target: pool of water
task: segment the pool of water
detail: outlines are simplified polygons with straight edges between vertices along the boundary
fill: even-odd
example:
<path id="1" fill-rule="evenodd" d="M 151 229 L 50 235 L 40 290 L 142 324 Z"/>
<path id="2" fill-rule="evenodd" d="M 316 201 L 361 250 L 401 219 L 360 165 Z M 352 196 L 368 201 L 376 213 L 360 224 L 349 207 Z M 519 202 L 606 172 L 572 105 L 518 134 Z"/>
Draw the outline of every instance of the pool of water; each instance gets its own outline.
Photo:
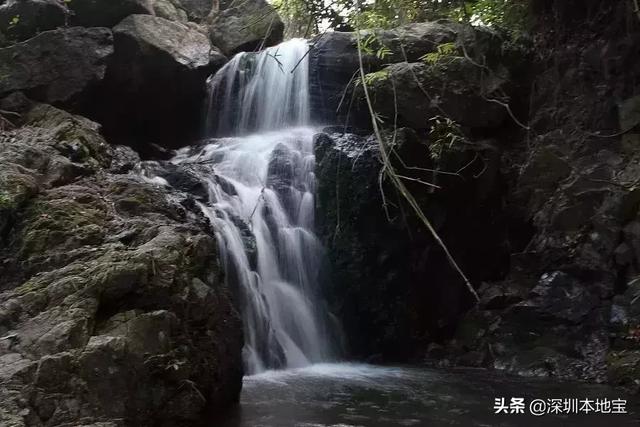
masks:
<path id="1" fill-rule="evenodd" d="M 284 371 L 270 371 L 245 378 L 240 405 L 222 421 L 215 422 L 214 427 L 323 427 L 436 426 L 533 426 L 541 425 L 564 426 L 615 426 L 640 425 L 640 398 L 625 395 L 623 391 L 606 386 L 509 377 L 482 370 L 437 370 L 408 367 L 384 367 L 356 364 L 317 364 L 309 367 Z M 564 412 L 565 399 L 578 399 L 578 407 L 584 405 L 584 399 L 608 399 L 609 403 L 616 399 L 625 399 L 627 414 L 559 414 L 547 414 L 535 417 L 529 413 L 529 404 L 534 399 L 562 399 L 562 411 Z M 511 410 L 511 398 L 524 398 L 526 414 L 495 414 L 495 398 L 505 398 L 505 405 Z M 545 409 L 538 406 L 538 411 L 549 412 L 550 404 Z"/>

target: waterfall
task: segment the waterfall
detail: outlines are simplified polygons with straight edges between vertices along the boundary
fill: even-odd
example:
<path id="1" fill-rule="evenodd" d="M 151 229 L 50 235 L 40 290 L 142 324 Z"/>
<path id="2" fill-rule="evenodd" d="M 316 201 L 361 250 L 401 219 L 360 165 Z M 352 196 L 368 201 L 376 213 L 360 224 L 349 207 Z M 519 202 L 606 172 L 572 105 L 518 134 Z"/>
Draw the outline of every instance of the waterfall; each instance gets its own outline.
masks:
<path id="1" fill-rule="evenodd" d="M 222 69 L 209 79 L 209 105 L 207 117 L 207 133 L 221 135 L 241 135 L 249 132 L 275 130 L 296 126 L 307 126 L 310 120 L 308 43 L 301 39 L 293 39 L 278 46 L 267 49 L 259 53 L 239 53 Z"/>
<path id="2" fill-rule="evenodd" d="M 303 40 L 292 40 L 258 53 L 240 53 L 209 80 L 208 132 L 219 137 L 209 139 L 207 145 L 196 152 L 192 149 L 183 149 L 172 162 L 210 165 L 211 173 L 205 177 L 209 191 L 209 202 L 200 204 L 215 230 L 230 287 L 235 290 L 242 310 L 245 337 L 244 360 L 247 373 L 256 373 L 266 369 L 299 367 L 326 360 L 331 356 L 329 317 L 319 295 L 318 278 L 324 256 L 322 246 L 313 231 L 315 185 L 313 143 L 314 128 L 309 127 L 309 105 L 307 43 Z"/>

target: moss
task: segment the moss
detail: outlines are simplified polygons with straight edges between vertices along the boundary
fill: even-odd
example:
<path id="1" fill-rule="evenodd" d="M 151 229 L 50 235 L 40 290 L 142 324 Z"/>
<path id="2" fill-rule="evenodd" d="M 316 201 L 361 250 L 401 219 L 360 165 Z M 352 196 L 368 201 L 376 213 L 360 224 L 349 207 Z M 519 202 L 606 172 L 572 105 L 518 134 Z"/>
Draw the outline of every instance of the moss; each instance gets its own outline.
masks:
<path id="1" fill-rule="evenodd" d="M 15 201 L 7 192 L 0 190 L 0 211 L 12 210 L 15 206 Z"/>
<path id="2" fill-rule="evenodd" d="M 53 137 L 57 142 L 55 148 L 74 162 L 85 162 L 90 163 L 96 160 L 100 165 L 107 166 L 109 162 L 108 146 L 100 134 L 98 125 L 84 118 L 73 115 L 48 105 L 38 105 L 29 112 L 26 119 L 30 125 L 47 129 L 53 129 Z"/>
<path id="3" fill-rule="evenodd" d="M 22 296 L 32 292 L 37 292 L 41 291 L 46 288 L 48 283 L 45 281 L 41 281 L 37 280 L 30 280 L 25 283 L 14 290 L 14 294 L 17 296 Z"/>
<path id="4" fill-rule="evenodd" d="M 96 209 L 94 204 L 84 204 L 71 200 L 57 200 L 49 201 L 45 200 L 34 204 L 27 212 L 27 225 L 24 231 L 22 246 L 20 252 L 22 256 L 26 256 L 42 254 L 53 247 L 63 246 L 67 249 L 73 249 L 88 244 L 94 244 L 102 240 L 104 233 L 106 214 L 101 209 Z"/>
<path id="5" fill-rule="evenodd" d="M 620 385 L 634 385 L 636 381 L 640 379 L 640 351 L 623 351 L 619 352 L 613 352 L 608 355 L 607 360 L 607 374 L 609 379 L 613 384 Z"/>

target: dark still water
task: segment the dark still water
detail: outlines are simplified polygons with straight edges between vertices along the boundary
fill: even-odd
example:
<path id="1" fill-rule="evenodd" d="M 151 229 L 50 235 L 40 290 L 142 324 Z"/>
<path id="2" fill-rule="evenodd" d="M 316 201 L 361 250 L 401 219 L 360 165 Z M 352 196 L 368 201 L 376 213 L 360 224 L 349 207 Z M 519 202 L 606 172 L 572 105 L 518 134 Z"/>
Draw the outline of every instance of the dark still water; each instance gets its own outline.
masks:
<path id="1" fill-rule="evenodd" d="M 627 396 L 620 390 L 606 386 L 566 383 L 507 377 L 484 371 L 468 370 L 447 371 L 418 368 L 403 368 L 350 364 L 320 364 L 305 368 L 282 371 L 271 371 L 245 378 L 240 406 L 223 421 L 214 423 L 214 427 L 322 427 L 443 426 L 615 426 L 640 425 L 640 403 L 638 397 Z M 494 414 L 495 398 L 504 398 L 506 410 L 520 411 L 517 398 L 524 398 L 524 414 Z M 614 412 L 622 412 L 622 403 L 613 399 L 627 399 L 624 408 L 629 414 L 583 414 L 591 408 Z M 546 403 L 535 405 L 534 410 L 545 412 L 540 416 L 531 416 L 530 407 L 532 399 L 542 399 Z M 566 415 L 568 411 L 580 412 Z"/>

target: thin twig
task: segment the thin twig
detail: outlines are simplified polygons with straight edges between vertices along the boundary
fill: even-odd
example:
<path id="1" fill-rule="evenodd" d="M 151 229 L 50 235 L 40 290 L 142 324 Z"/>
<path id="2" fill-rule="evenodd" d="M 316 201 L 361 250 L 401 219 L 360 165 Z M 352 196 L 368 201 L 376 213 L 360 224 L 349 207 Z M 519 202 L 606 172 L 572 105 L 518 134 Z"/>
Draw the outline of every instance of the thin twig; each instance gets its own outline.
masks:
<path id="1" fill-rule="evenodd" d="M 530 130 L 529 126 L 525 125 L 515 116 L 510 107 L 509 104 L 503 102 L 493 98 L 488 98 L 483 95 L 483 99 L 488 102 L 496 103 L 504 107 L 508 113 L 509 115 L 514 121 L 517 124 L 525 130 Z"/>
<path id="2" fill-rule="evenodd" d="M 418 178 L 414 178 L 398 174 L 397 175 L 398 177 L 407 180 L 415 182 L 417 182 L 426 186 L 437 189 L 441 189 L 441 187 L 435 184 L 433 184 L 429 182 L 424 181 Z"/>

